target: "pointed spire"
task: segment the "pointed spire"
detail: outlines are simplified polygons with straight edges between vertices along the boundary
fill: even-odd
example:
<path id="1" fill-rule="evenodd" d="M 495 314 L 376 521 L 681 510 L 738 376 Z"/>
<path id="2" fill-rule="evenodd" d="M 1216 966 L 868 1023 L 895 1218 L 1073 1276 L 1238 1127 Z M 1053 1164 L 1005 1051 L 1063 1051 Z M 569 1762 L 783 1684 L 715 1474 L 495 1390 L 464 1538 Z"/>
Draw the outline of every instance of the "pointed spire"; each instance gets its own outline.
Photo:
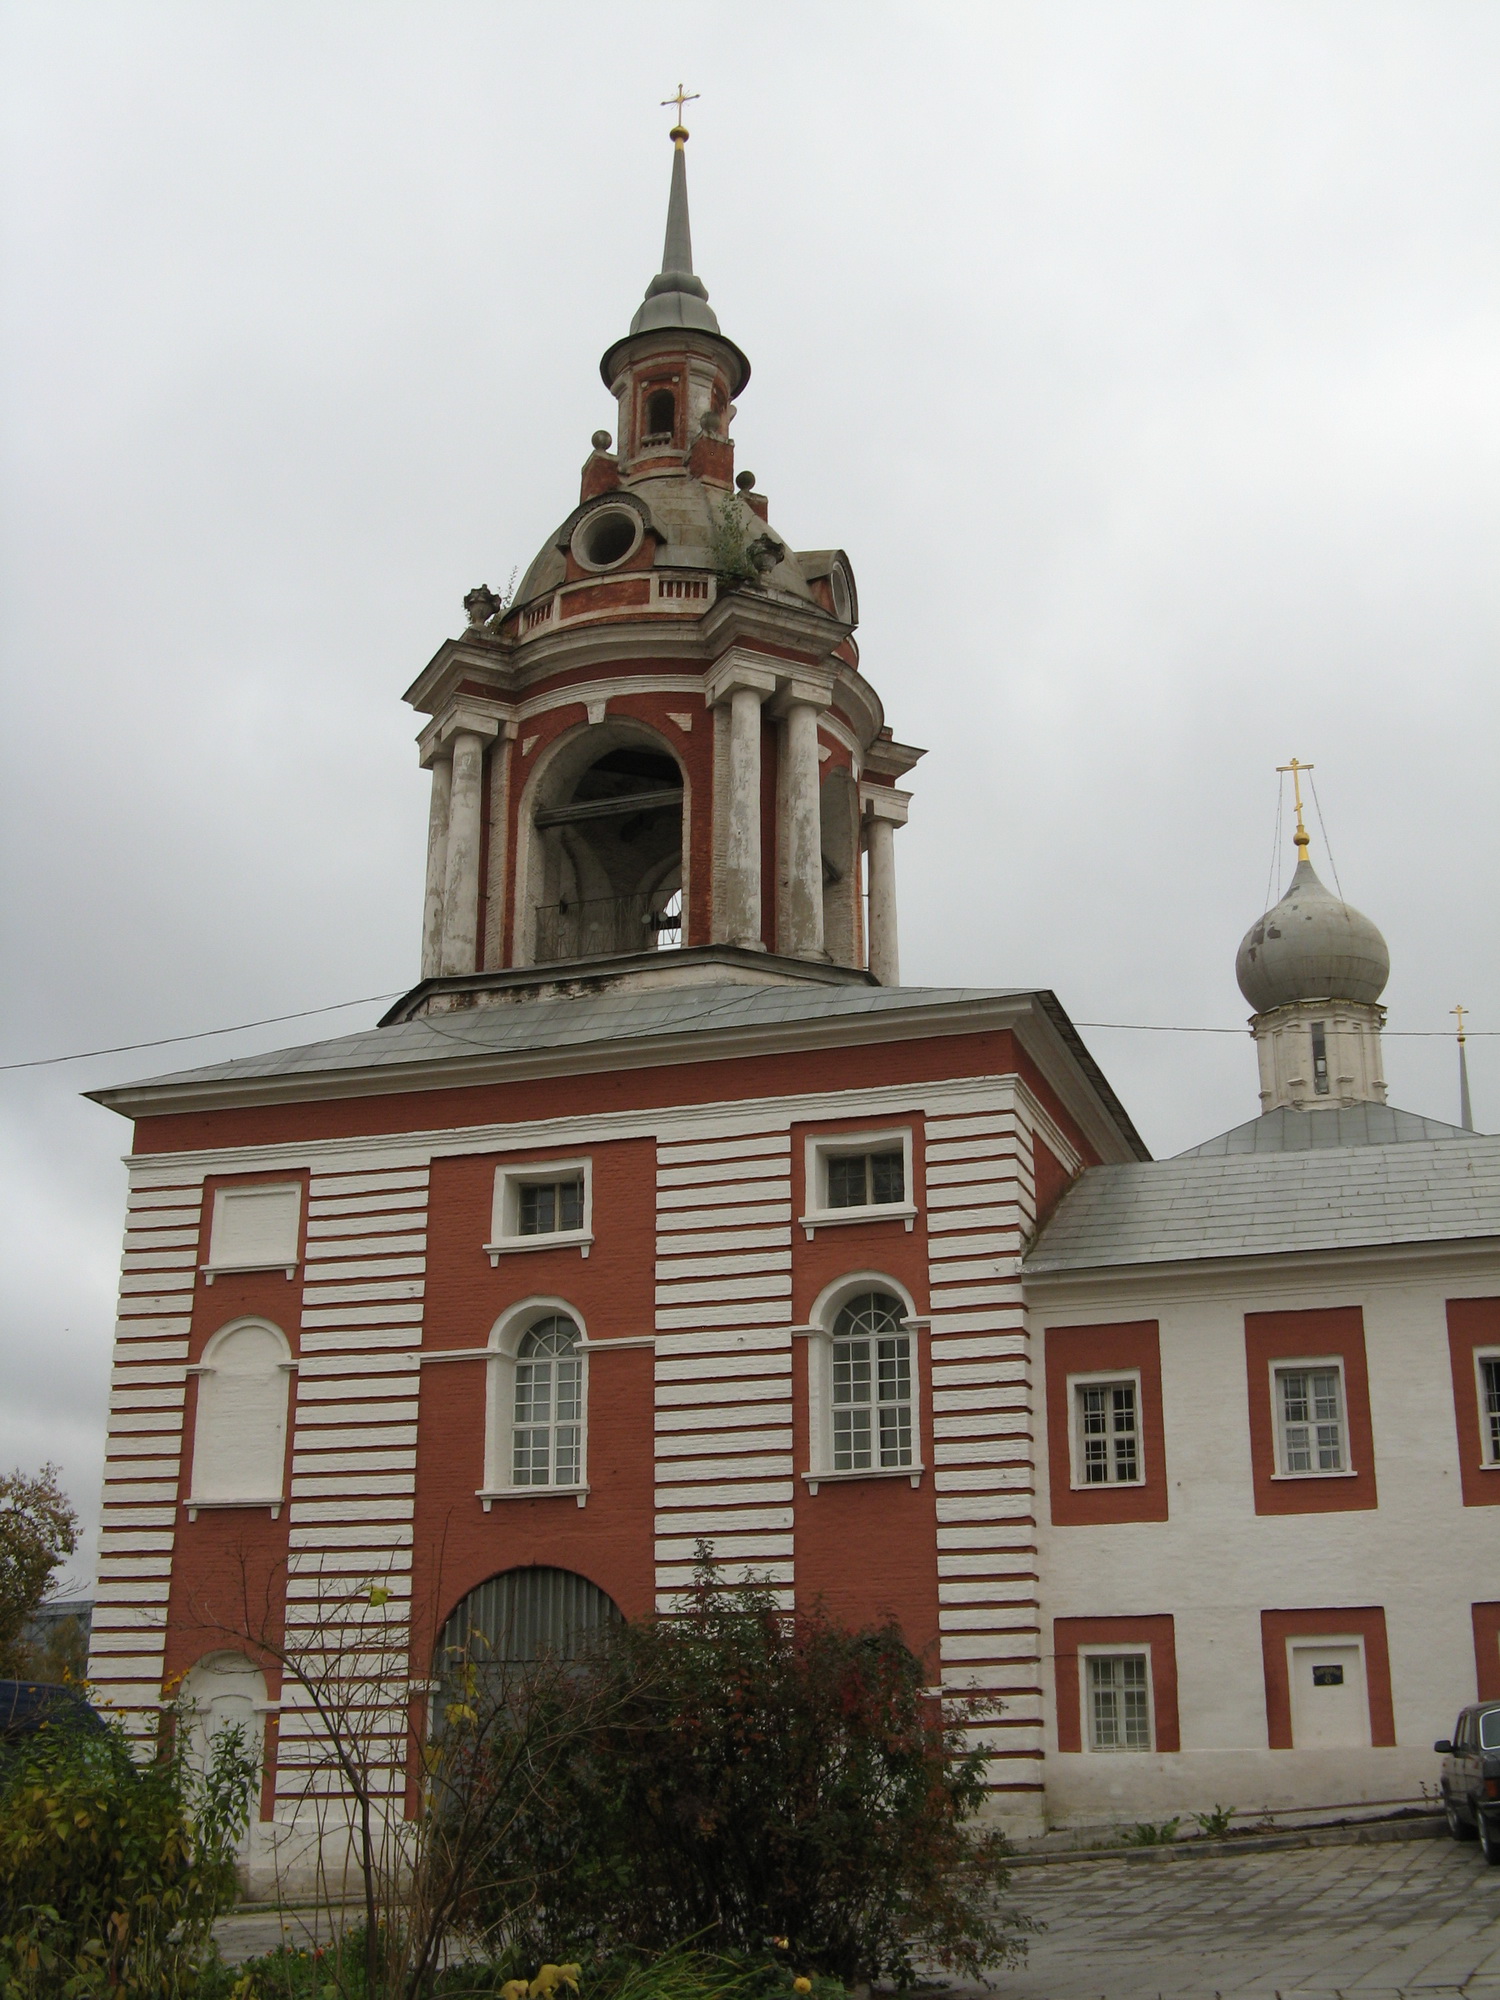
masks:
<path id="1" fill-rule="evenodd" d="M 717 318 L 706 303 L 709 291 L 693 270 L 685 153 L 689 133 L 679 121 L 670 134 L 674 149 L 666 228 L 661 269 L 648 285 L 643 305 L 630 326 L 632 334 L 670 325 L 694 326 L 708 332 L 719 333 Z M 680 86 L 677 100 L 680 120 L 681 103 L 687 100 Z"/>
<path id="2" fill-rule="evenodd" d="M 1457 1032 L 1460 1100 L 1460 1128 L 1465 1131 L 1474 1131 L 1466 1052 L 1466 1035 L 1464 1027 L 1464 1016 L 1469 1010 L 1460 1005 L 1449 1011 L 1457 1016 Z"/>
<path id="3" fill-rule="evenodd" d="M 678 127 L 673 130 L 674 153 L 661 275 L 678 274 L 692 276 L 693 269 L 685 158 L 685 143 L 689 135 L 684 128 Z"/>
<path id="4" fill-rule="evenodd" d="M 730 392 L 736 396 L 749 380 L 750 364 L 739 348 L 723 336 L 713 309 L 708 305 L 708 288 L 693 270 L 685 149 L 690 135 L 681 121 L 682 106 L 693 96 L 680 87 L 674 97 L 664 101 L 677 107 L 678 121 L 669 133 L 673 146 L 673 158 L 661 269 L 648 284 L 642 304 L 632 319 L 627 340 L 643 334 L 690 330 L 716 337 L 733 353 L 736 369 Z M 612 344 L 601 361 L 601 375 L 610 386 L 627 341 Z"/>

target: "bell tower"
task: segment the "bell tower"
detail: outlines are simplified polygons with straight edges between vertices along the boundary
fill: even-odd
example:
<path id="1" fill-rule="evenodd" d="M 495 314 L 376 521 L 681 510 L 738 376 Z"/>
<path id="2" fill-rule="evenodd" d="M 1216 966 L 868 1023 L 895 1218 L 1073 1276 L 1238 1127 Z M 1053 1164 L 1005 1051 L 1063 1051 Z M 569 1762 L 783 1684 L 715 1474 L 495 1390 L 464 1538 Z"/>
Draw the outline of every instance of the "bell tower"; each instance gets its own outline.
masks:
<path id="1" fill-rule="evenodd" d="M 418 744 L 432 784 L 421 981 L 388 1018 L 611 987 L 798 982 L 899 984 L 893 835 L 908 813 L 901 781 L 923 752 L 895 741 L 859 661 L 857 584 L 843 550 L 794 551 L 776 531 L 752 472 L 735 472 L 734 420 L 751 364 L 721 329 L 691 255 L 685 127 L 671 130 L 673 156 L 662 264 L 625 334 L 605 351 L 600 373 L 616 404 L 615 437 L 600 429 L 582 466 L 577 505 L 543 546 L 509 599 L 480 586 L 466 596 L 467 629 L 441 646 L 405 697 L 427 719 Z"/>

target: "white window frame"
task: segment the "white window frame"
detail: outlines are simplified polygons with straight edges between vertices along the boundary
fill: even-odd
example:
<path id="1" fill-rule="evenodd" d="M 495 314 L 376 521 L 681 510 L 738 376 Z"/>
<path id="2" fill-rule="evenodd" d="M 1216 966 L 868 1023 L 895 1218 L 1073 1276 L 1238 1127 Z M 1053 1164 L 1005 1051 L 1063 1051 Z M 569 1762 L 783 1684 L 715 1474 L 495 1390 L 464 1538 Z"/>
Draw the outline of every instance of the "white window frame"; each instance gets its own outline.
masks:
<path id="1" fill-rule="evenodd" d="M 585 1156 L 555 1160 L 532 1160 L 519 1165 L 503 1164 L 496 1168 L 492 1209 L 491 1240 L 483 1246 L 494 1268 L 503 1254 L 576 1247 L 586 1259 L 593 1243 L 591 1158 Z M 582 1226 L 576 1229 L 523 1235 L 520 1231 L 520 1191 L 524 1185 L 546 1183 L 576 1178 L 582 1181 Z"/>
<path id="2" fill-rule="evenodd" d="M 817 1228 L 900 1218 L 910 1233 L 919 1211 L 914 1199 L 914 1150 L 911 1124 L 899 1127 L 807 1135 L 805 1143 L 805 1173 L 804 1196 L 807 1211 L 798 1218 L 808 1240 L 812 1240 Z M 827 1202 L 827 1163 L 830 1157 L 894 1151 L 899 1147 L 902 1152 L 905 1200 L 895 1203 L 869 1203 L 858 1207 L 830 1208 Z"/>
<path id="3" fill-rule="evenodd" d="M 1500 1368 L 1500 1347 L 1494 1346 L 1475 1347 L 1473 1352 L 1477 1408 L 1480 1430 L 1480 1469 L 1500 1472 L 1500 1445 L 1493 1437 L 1486 1407 L 1487 1394 L 1484 1377 L 1484 1364 L 1488 1363 Z"/>
<path id="4" fill-rule="evenodd" d="M 260 1315 L 245 1315 L 225 1323 L 215 1331 L 205 1346 L 202 1362 L 188 1365 L 184 1373 L 199 1378 L 198 1406 L 195 1415 L 192 1460 L 189 1467 L 189 1495 L 183 1502 L 189 1522 L 194 1522 L 201 1510 L 268 1508 L 272 1519 L 278 1519 L 286 1498 L 286 1446 L 292 1423 L 290 1379 L 299 1369 L 286 1335 L 274 1322 Z M 281 1464 L 278 1470 L 275 1493 L 246 1496 L 199 1496 L 190 1491 L 197 1474 L 198 1422 L 202 1409 L 204 1382 L 219 1372 L 213 1357 L 238 1332 L 251 1327 L 270 1332 L 281 1342 L 286 1358 L 275 1365 L 284 1378 L 281 1420 Z"/>
<path id="5" fill-rule="evenodd" d="M 208 1259 L 201 1268 L 206 1284 L 211 1286 L 219 1273 L 283 1270 L 287 1280 L 294 1279 L 298 1268 L 304 1215 L 303 1203 L 304 1191 L 301 1179 L 264 1182 L 215 1189 L 210 1223 Z M 290 1259 L 229 1261 L 215 1254 L 215 1242 L 219 1231 L 221 1215 L 238 1199 L 288 1191 L 295 1192 L 297 1203 L 293 1239 L 294 1256 Z"/>
<path id="6" fill-rule="evenodd" d="M 504 1311 L 492 1328 L 487 1346 L 484 1462 L 483 1485 L 475 1491 L 486 1513 L 497 1500 L 574 1497 L 580 1509 L 586 1505 L 590 1489 L 588 1483 L 589 1412 L 589 1343 L 585 1319 L 575 1304 L 565 1299 L 538 1295 L 522 1301 Z M 520 1342 L 533 1325 L 553 1315 L 567 1316 L 578 1327 L 581 1395 L 579 1477 L 573 1484 L 515 1484 L 513 1478 L 512 1435 L 515 1427 L 516 1370 Z"/>
<path id="7" fill-rule="evenodd" d="M 1081 1708 L 1080 1738 L 1086 1754 L 1107 1756 L 1155 1754 L 1157 1750 L 1153 1653 L 1150 1642 L 1114 1642 L 1079 1646 L 1078 1653 L 1079 1694 Z M 1099 1745 L 1094 1742 L 1094 1716 L 1089 1661 L 1102 1658 L 1117 1659 L 1126 1657 L 1143 1658 L 1145 1665 L 1146 1714 L 1149 1740 L 1146 1745 Z"/>
<path id="8" fill-rule="evenodd" d="M 1278 1357 L 1269 1363 L 1274 1465 L 1271 1477 L 1276 1480 L 1323 1480 L 1355 1477 L 1344 1356 L 1325 1355 L 1312 1358 Z M 1339 1423 L 1345 1464 L 1339 1470 L 1288 1470 L 1285 1461 L 1284 1422 L 1280 1378 L 1282 1374 L 1330 1370 L 1337 1374 L 1340 1411 Z"/>
<path id="9" fill-rule="evenodd" d="M 1072 1490 L 1093 1493 L 1139 1488 L 1146 1483 L 1146 1463 L 1141 1372 L 1137 1367 L 1069 1374 L 1066 1379 L 1069 1421 L 1070 1485 Z M 1085 1473 L 1086 1458 L 1082 1429 L 1081 1389 L 1126 1385 L 1133 1387 L 1135 1402 L 1137 1475 L 1130 1479 L 1112 1479 L 1101 1482 L 1087 1480 Z"/>
<path id="10" fill-rule="evenodd" d="M 863 1271 L 844 1275 L 827 1286 L 815 1302 L 808 1325 L 792 1331 L 807 1339 L 809 1406 L 809 1468 L 800 1475 L 813 1496 L 823 1483 L 905 1478 L 913 1489 L 919 1488 L 926 1471 L 921 1455 L 923 1407 L 919 1333 L 930 1321 L 916 1315 L 908 1289 L 882 1271 Z M 853 1296 L 870 1291 L 885 1291 L 903 1305 L 903 1327 L 910 1341 L 911 1418 L 913 1459 L 908 1465 L 841 1470 L 834 1467 L 833 1420 L 833 1372 L 834 1326 L 841 1309 Z"/>

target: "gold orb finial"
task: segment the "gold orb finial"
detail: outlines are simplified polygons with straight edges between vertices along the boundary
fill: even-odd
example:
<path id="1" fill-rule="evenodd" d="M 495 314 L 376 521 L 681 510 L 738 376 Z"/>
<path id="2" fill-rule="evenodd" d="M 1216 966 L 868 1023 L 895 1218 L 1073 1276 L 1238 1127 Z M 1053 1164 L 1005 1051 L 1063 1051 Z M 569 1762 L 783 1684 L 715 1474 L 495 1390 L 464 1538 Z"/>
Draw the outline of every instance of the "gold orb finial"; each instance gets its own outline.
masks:
<path id="1" fill-rule="evenodd" d="M 661 101 L 663 106 L 675 105 L 677 113 L 677 121 L 668 135 L 678 150 L 684 146 L 690 135 L 683 122 L 683 107 L 687 101 L 696 101 L 700 93 L 686 93 L 683 85 L 680 81 L 676 92 L 673 97 Z"/>

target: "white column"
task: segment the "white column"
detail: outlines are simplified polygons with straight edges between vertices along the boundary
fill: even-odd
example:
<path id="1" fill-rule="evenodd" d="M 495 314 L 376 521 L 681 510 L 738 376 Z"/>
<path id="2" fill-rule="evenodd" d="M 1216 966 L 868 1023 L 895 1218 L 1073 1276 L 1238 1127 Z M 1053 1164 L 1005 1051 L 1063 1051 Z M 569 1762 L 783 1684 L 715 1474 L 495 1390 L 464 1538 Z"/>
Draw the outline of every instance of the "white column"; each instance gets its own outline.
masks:
<path id="1" fill-rule="evenodd" d="M 894 860 L 894 823 L 886 817 L 872 817 L 868 822 L 869 970 L 881 985 L 899 986 L 899 965 Z"/>
<path id="2" fill-rule="evenodd" d="M 452 737 L 451 790 L 446 847 L 441 958 L 441 973 L 446 976 L 475 972 L 476 968 L 484 738 L 472 731 L 459 729 Z"/>
<path id="3" fill-rule="evenodd" d="M 429 822 L 421 962 L 421 975 L 424 980 L 440 973 L 444 894 L 452 770 L 451 762 L 446 755 L 435 759 L 431 767 L 432 783 Z"/>
<path id="4" fill-rule="evenodd" d="M 761 874 L 761 708 L 763 689 L 739 684 L 730 695 L 729 795 L 725 852 L 725 914 L 728 942 L 750 949 L 763 949 Z"/>
<path id="5" fill-rule="evenodd" d="M 787 955 L 820 958 L 824 956 L 823 898 L 818 729 L 819 704 L 794 698 L 785 709 L 780 749 L 782 761 L 778 791 L 779 900 L 776 950 Z"/>

